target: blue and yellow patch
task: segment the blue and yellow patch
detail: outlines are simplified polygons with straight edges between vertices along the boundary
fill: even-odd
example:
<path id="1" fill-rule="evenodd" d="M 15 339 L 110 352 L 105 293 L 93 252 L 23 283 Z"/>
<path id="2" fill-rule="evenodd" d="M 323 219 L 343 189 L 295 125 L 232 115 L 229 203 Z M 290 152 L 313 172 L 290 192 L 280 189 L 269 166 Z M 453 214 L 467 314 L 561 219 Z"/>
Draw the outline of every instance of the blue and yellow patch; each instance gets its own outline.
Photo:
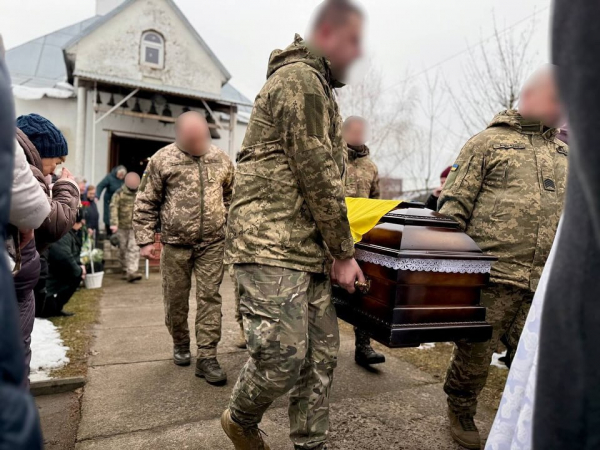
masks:
<path id="1" fill-rule="evenodd" d="M 456 172 L 458 170 L 459 166 L 458 164 L 454 164 L 453 166 L 452 164 L 451 171 L 452 172 Z"/>

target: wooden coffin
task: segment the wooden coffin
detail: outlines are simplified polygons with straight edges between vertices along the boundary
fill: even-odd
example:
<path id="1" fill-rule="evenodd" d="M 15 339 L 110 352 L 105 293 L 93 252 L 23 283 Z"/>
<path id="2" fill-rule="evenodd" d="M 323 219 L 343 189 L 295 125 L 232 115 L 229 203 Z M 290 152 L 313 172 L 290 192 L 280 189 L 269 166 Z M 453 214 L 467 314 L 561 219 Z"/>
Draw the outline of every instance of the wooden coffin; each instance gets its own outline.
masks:
<path id="1" fill-rule="evenodd" d="M 367 331 L 375 340 L 389 347 L 414 347 L 426 342 L 443 342 L 463 340 L 477 342 L 489 340 L 493 329 L 485 322 L 486 310 L 480 303 L 480 291 L 488 283 L 491 265 L 497 258 L 483 254 L 473 240 L 460 230 L 458 223 L 449 217 L 424 208 L 419 204 L 403 203 L 401 207 L 385 215 L 376 227 L 363 236 L 362 241 L 356 244 L 356 258 L 370 284 L 367 292 L 357 292 L 351 295 L 335 285 L 333 289 L 333 299 L 339 318 Z"/>

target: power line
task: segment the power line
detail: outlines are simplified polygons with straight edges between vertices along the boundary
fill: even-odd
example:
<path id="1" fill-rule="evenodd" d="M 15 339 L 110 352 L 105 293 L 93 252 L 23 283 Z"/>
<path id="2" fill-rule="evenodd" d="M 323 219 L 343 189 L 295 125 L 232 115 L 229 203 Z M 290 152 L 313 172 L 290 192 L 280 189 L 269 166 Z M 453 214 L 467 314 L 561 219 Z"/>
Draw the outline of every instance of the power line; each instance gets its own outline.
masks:
<path id="1" fill-rule="evenodd" d="M 479 41 L 473 45 L 469 46 L 462 50 L 417 73 L 408 77 L 383 89 L 382 93 L 404 83 L 412 79 L 422 75 L 444 64 L 449 61 L 458 57 L 470 51 L 471 48 L 479 46 L 496 37 L 496 35 L 501 35 L 527 21 L 539 14 L 540 14 L 551 7 L 547 6 L 539 10 L 505 28 L 498 32 L 491 35 L 486 38 Z"/>

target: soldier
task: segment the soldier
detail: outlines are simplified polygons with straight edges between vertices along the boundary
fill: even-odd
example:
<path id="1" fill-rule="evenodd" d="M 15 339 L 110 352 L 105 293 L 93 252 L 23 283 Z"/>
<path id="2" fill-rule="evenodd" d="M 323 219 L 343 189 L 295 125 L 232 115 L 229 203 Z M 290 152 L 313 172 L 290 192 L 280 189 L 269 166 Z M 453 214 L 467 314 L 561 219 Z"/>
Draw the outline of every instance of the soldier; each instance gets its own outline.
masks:
<path id="1" fill-rule="evenodd" d="M 189 300 L 192 273 L 196 280 L 196 296 L 197 310 L 195 324 L 197 355 L 195 374 L 212 384 L 225 384 L 227 377 L 216 359 L 217 345 L 221 336 L 221 299 L 219 289 L 223 276 L 223 254 L 226 216 L 230 201 L 234 170 L 232 162 L 224 152 L 210 143 L 210 134 L 207 122 L 199 113 L 192 111 L 180 115 L 175 124 L 176 142 L 161 149 L 151 158 L 142 179 L 134 210 L 134 231 L 143 257 L 154 257 L 154 230 L 160 218 L 162 247 L 161 265 L 163 296 L 165 307 L 165 323 L 173 339 L 174 347 L 173 355 L 174 363 L 182 366 L 190 364 L 190 339 L 188 325 Z"/>
<path id="2" fill-rule="evenodd" d="M 344 182 L 346 151 L 341 134 L 341 120 L 333 89 L 342 85 L 339 81 L 348 67 L 359 55 L 363 17 L 360 11 L 346 0 L 327 0 L 319 11 L 307 43 L 297 34 L 293 43 L 284 50 L 276 50 L 271 54 L 266 82 L 256 99 L 240 154 L 228 227 L 225 255 L 226 263 L 233 263 L 249 355 L 221 420 L 223 428 L 237 450 L 262 450 L 270 448 L 263 440 L 258 427 L 264 413 L 274 400 L 289 392 L 290 437 L 296 449 L 323 449 L 329 426 L 329 394 L 339 346 L 339 334 L 336 314 L 331 299 L 328 251 L 334 259 L 330 276 L 342 287 L 353 293 L 356 280 L 363 283 L 364 277 L 353 257 L 354 249 L 344 198 Z"/>
<path id="3" fill-rule="evenodd" d="M 488 127 L 465 144 L 452 168 L 441 195 L 439 203 L 441 213 L 452 216 L 484 252 L 498 256 L 499 260 L 492 267 L 490 285 L 481 292 L 482 304 L 487 307 L 487 321 L 494 327 L 491 341 L 483 343 L 457 342 L 444 386 L 448 399 L 451 432 L 455 440 L 465 448 L 480 449 L 480 437 L 474 422 L 478 395 L 485 384 L 492 355 L 500 339 L 510 328 L 515 319 L 526 316 L 555 235 L 563 204 L 567 170 L 567 145 L 556 139 L 556 128 L 561 122 L 561 113 L 552 68 L 545 67 L 534 74 L 521 91 L 518 111 L 510 110 L 497 114 Z"/>
<path id="4" fill-rule="evenodd" d="M 142 279 L 141 275 L 138 273 L 139 263 L 139 248 L 136 242 L 133 229 L 133 213 L 135 198 L 140 182 L 140 178 L 138 174 L 134 172 L 130 172 L 125 176 L 124 185 L 112 196 L 110 204 L 110 228 L 112 233 L 116 233 L 119 239 L 120 257 L 123 266 L 125 279 L 129 282 L 134 282 Z"/>
<path id="5" fill-rule="evenodd" d="M 369 157 L 369 148 L 365 145 L 367 126 L 365 119 L 357 116 L 350 116 L 345 121 L 342 128 L 342 134 L 348 150 L 348 162 L 345 188 L 347 197 L 380 198 L 379 179 L 377 166 Z M 355 327 L 355 362 L 364 367 L 385 362 L 385 356 L 374 351 L 370 344 L 370 338 L 366 332 Z"/>

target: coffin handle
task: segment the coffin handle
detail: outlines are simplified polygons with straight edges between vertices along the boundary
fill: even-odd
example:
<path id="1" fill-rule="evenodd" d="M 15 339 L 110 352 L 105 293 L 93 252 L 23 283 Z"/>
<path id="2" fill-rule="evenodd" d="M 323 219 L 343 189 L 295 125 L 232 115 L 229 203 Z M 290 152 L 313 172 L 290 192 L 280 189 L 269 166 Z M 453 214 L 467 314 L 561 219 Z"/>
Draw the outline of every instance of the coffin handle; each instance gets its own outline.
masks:
<path id="1" fill-rule="evenodd" d="M 368 293 L 370 289 L 371 285 L 371 280 L 367 278 L 366 277 L 365 282 L 359 282 L 357 279 L 354 284 L 355 288 L 363 295 Z"/>

